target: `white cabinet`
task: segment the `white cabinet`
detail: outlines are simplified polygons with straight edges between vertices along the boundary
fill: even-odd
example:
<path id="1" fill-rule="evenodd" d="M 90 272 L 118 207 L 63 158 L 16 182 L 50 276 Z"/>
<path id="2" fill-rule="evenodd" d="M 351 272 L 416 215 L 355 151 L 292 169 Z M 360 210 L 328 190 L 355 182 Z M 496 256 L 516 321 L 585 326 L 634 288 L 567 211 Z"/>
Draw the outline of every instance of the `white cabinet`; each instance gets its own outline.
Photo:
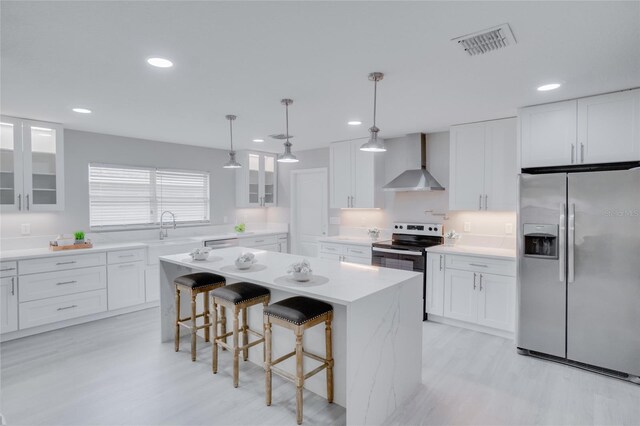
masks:
<path id="1" fill-rule="evenodd" d="M 145 301 L 148 302 L 158 301 L 160 298 L 160 274 L 158 265 L 154 265 L 152 266 L 147 266 L 145 270 Z"/>
<path id="2" fill-rule="evenodd" d="M 576 148 L 579 153 L 578 162 L 588 164 L 640 160 L 640 90 L 633 90 L 624 92 L 602 95 L 577 100 L 577 143 Z"/>
<path id="3" fill-rule="evenodd" d="M 278 252 L 284 253 L 288 253 L 288 235 L 286 234 L 282 234 L 277 236 Z"/>
<path id="4" fill-rule="evenodd" d="M 108 309 L 112 310 L 145 303 L 146 296 L 145 289 L 145 266 L 143 261 L 137 261 L 139 262 L 121 263 L 108 266 Z"/>
<path id="5" fill-rule="evenodd" d="M 18 300 L 17 277 L 13 276 L 9 277 L 0 278 L 0 333 L 4 333 L 14 331 L 18 329 Z"/>
<path id="6" fill-rule="evenodd" d="M 626 91 L 537 106 L 523 108 L 519 111 L 520 127 L 521 163 L 522 168 L 633 161 L 640 161 L 640 89 Z"/>
<path id="7" fill-rule="evenodd" d="M 476 322 L 477 316 L 476 279 L 477 274 L 475 272 L 447 269 L 445 273 L 444 312 L 445 317 L 467 322 Z"/>
<path id="8" fill-rule="evenodd" d="M 277 205 L 277 154 L 248 151 L 242 151 L 238 153 L 238 161 L 242 164 L 242 168 L 237 169 L 236 174 L 236 206 L 240 208 L 255 207 L 268 207 Z"/>
<path id="9" fill-rule="evenodd" d="M 376 153 L 366 152 L 359 149 L 363 142 L 359 140 L 334 143 L 330 145 L 330 208 L 380 208 L 383 204 L 382 188 L 384 176 L 384 164 L 383 153 Z"/>
<path id="10" fill-rule="evenodd" d="M 426 289 L 425 300 L 425 312 L 429 314 L 438 315 L 443 315 L 444 303 L 445 270 L 444 261 L 444 255 L 435 253 L 427 253 Z"/>
<path id="11" fill-rule="evenodd" d="M 371 265 L 372 257 L 370 246 L 357 245 L 333 241 L 329 242 L 324 241 L 320 242 L 319 257 L 322 259 L 331 260 L 335 260 L 343 262 Z"/>
<path id="12" fill-rule="evenodd" d="M 107 297 L 106 290 L 102 289 L 63 296 L 47 298 L 23 303 L 20 303 L 19 312 L 20 330 L 75 318 L 107 311 Z"/>
<path id="13" fill-rule="evenodd" d="M 450 165 L 449 210 L 480 210 L 507 211 L 516 209 L 517 160 L 516 155 L 517 133 L 517 119 L 506 119 L 460 125 L 451 127 L 450 136 Z"/>
<path id="14" fill-rule="evenodd" d="M 64 209 L 64 156 L 63 131 L 62 126 L 57 124 L 20 119 L 2 116 L 0 120 L 0 152 L 0 205 L 3 211 L 51 211 Z"/>
<path id="15" fill-rule="evenodd" d="M 515 292 L 515 283 L 513 277 L 482 273 L 478 273 L 478 290 L 477 294 L 478 300 L 477 323 L 484 326 L 510 331 L 514 330 Z"/>

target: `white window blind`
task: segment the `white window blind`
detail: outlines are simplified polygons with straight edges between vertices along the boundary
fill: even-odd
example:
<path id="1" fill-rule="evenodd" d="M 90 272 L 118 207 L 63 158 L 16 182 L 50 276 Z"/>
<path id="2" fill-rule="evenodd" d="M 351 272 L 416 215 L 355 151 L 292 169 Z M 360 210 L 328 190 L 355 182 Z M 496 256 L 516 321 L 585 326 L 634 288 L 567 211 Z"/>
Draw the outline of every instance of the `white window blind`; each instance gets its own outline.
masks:
<path id="1" fill-rule="evenodd" d="M 97 164 L 89 164 L 89 186 L 90 226 L 94 229 L 114 227 L 141 227 L 157 225 L 162 211 L 168 210 L 174 213 L 178 223 L 209 222 L 209 172 L 170 170 Z"/>

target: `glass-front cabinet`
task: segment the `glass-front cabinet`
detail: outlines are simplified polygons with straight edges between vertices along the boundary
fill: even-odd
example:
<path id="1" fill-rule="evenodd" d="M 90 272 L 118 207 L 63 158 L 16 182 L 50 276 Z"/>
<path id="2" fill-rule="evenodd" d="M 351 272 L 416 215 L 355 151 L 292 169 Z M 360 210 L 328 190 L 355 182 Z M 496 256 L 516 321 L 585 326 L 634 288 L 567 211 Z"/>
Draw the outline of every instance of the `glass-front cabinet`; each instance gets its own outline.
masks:
<path id="1" fill-rule="evenodd" d="M 237 169 L 236 190 L 236 204 L 238 208 L 255 207 L 266 207 L 275 206 L 277 202 L 277 155 L 275 154 L 250 151 L 242 151 L 238 153 L 238 161 L 242 164 L 242 168 Z"/>
<path id="2" fill-rule="evenodd" d="M 0 206 L 3 211 L 51 211 L 64 209 L 64 175 L 63 128 L 57 124 L 20 119 L 2 116 L 0 120 Z"/>

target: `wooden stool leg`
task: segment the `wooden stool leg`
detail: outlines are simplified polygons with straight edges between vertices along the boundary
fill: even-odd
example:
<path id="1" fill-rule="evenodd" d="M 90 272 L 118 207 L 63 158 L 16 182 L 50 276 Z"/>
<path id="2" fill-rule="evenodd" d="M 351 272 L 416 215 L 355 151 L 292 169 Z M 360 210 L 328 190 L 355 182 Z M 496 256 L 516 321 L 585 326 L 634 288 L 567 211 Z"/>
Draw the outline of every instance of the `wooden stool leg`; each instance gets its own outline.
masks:
<path id="1" fill-rule="evenodd" d="M 192 361 L 196 361 L 196 318 L 196 298 L 197 294 L 193 291 L 191 291 L 191 355 Z"/>
<path id="2" fill-rule="evenodd" d="M 233 318 L 233 332 L 232 336 L 233 340 L 233 383 L 235 388 L 239 387 L 238 386 L 239 378 L 239 317 L 239 309 L 236 307 L 234 307 Z"/>
<path id="3" fill-rule="evenodd" d="M 224 336 L 227 332 L 226 323 L 227 322 L 226 315 L 226 310 L 225 306 L 221 305 L 220 306 L 221 326 L 221 330 L 220 334 Z M 227 339 L 225 336 L 223 339 L 223 343 L 227 343 Z M 222 351 L 226 351 L 226 348 L 222 347 Z"/>
<path id="4" fill-rule="evenodd" d="M 264 351 L 265 364 L 264 362 L 265 374 L 265 383 L 266 405 L 269 406 L 271 405 L 272 397 L 272 374 L 271 370 L 272 352 L 272 346 L 271 323 L 269 317 L 265 315 L 264 318 L 264 336 L 265 340 Z"/>
<path id="5" fill-rule="evenodd" d="M 296 403 L 297 423 L 302 425 L 303 417 L 303 391 L 304 381 L 303 358 L 303 331 L 300 327 L 296 327 L 295 333 L 296 339 L 296 349 L 295 347 L 296 355 Z"/>
<path id="6" fill-rule="evenodd" d="M 204 304 L 203 314 L 204 324 L 208 324 L 209 323 L 210 315 L 209 317 L 210 312 L 209 297 L 209 291 L 205 291 L 204 294 L 204 300 L 203 304 Z M 205 342 L 209 342 L 210 340 L 210 327 L 206 327 L 205 326 L 204 331 Z"/>
<path id="7" fill-rule="evenodd" d="M 179 323 L 180 319 L 180 290 L 178 286 L 176 286 L 175 303 L 176 314 L 175 329 L 175 351 L 177 352 L 179 351 L 180 337 L 180 327 Z"/>
<path id="8" fill-rule="evenodd" d="M 246 307 L 242 309 L 242 318 L 243 324 L 242 329 L 243 337 L 242 342 L 243 340 L 243 346 L 246 346 L 248 343 L 248 335 L 247 328 L 248 330 L 247 315 L 247 309 Z M 243 351 L 243 361 L 247 361 L 248 359 L 248 348 L 244 348 Z"/>
<path id="9" fill-rule="evenodd" d="M 212 348 L 212 373 L 216 375 L 218 368 L 218 346 L 217 341 L 218 331 L 217 333 L 218 327 L 218 313 L 217 306 L 214 298 L 213 302 L 213 328 L 212 333 L 213 331 Z"/>
<path id="10" fill-rule="evenodd" d="M 328 319 L 325 323 L 326 352 L 327 367 L 326 371 L 327 397 L 328 402 L 331 403 L 333 402 L 333 364 L 334 362 L 332 356 L 332 336 L 331 319 Z"/>

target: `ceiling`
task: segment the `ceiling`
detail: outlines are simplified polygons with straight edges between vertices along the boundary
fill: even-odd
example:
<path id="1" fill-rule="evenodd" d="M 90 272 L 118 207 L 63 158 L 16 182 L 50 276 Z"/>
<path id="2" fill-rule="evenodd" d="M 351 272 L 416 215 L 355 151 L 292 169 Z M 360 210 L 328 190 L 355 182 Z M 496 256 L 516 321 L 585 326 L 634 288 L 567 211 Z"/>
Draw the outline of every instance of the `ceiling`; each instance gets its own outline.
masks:
<path id="1" fill-rule="evenodd" d="M 3 114 L 63 123 L 66 128 L 226 149 L 229 141 L 226 114 L 236 114 L 234 137 L 237 147 L 280 152 L 282 141 L 271 140 L 267 135 L 284 132 L 284 109 L 279 99 L 291 97 L 290 126 L 294 151 L 327 146 L 332 141 L 365 137 L 371 123 L 373 88 L 366 75 L 374 70 L 386 73 L 378 91 L 378 124 L 381 136 L 389 138 L 415 132 L 445 130 L 452 124 L 515 116 L 517 107 L 640 86 L 640 2 L 310 2 L 80 2 L 68 1 L 23 2 L 1 1 L 1 108 Z M 502 50 L 475 57 L 468 56 L 451 38 L 509 22 L 518 43 Z M 144 62 L 151 56 L 169 57 L 176 65 L 169 69 L 152 68 Z M 563 87 L 553 92 L 536 92 L 539 84 L 562 81 Z M 72 112 L 73 107 L 89 107 L 94 114 L 85 115 Z M 347 126 L 347 120 L 362 120 L 362 127 Z M 250 142 L 255 138 L 266 139 L 265 144 Z"/>

